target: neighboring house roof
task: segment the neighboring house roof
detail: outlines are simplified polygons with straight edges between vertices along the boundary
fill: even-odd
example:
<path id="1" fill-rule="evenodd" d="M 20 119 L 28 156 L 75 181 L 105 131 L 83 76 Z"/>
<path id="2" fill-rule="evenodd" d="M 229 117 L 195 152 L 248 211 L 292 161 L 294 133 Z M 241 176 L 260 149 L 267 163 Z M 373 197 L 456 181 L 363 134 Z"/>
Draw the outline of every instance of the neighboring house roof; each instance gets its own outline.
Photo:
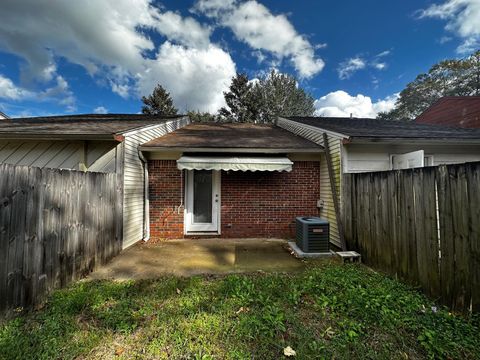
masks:
<path id="1" fill-rule="evenodd" d="M 360 140 L 378 141 L 387 140 L 391 141 L 420 140 L 441 140 L 443 141 L 456 140 L 480 142 L 480 130 L 476 129 L 469 129 L 420 124 L 402 121 L 390 121 L 368 118 L 305 117 L 289 117 L 290 120 L 327 131 L 339 134 L 351 141 Z"/>
<path id="2" fill-rule="evenodd" d="M 13 118 L 8 121 L 4 121 L 0 122 L 0 138 L 46 138 L 50 139 L 83 138 L 89 139 L 102 138 L 114 139 L 121 135 L 134 130 L 162 123 L 182 117 L 183 116 L 163 116 L 136 114 L 85 114 L 81 115 L 75 115 L 23 118 Z"/>
<path id="3" fill-rule="evenodd" d="M 441 125 L 468 128 L 480 128 L 480 96 L 463 96 L 459 97 L 444 97 L 440 99 L 423 112 L 415 121 L 417 123 Z"/>
<path id="4" fill-rule="evenodd" d="M 143 144 L 139 149 L 147 151 L 158 150 L 158 149 L 174 151 L 187 151 L 191 150 L 198 151 L 225 150 L 254 151 L 256 148 L 273 152 L 278 151 L 293 152 L 322 151 L 322 147 L 312 142 L 274 125 L 262 125 L 247 123 L 194 123 Z"/>

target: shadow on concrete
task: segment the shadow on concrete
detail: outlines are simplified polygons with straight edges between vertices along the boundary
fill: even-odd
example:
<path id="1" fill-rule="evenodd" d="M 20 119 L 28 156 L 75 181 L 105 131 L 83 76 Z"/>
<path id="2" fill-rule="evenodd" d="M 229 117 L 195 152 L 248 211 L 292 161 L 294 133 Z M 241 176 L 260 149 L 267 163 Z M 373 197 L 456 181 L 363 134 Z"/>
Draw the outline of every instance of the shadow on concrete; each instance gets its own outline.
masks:
<path id="1" fill-rule="evenodd" d="M 175 240 L 154 244 L 138 244 L 124 251 L 116 257 L 108 264 L 100 268 L 90 275 L 90 279 L 116 279 L 120 280 L 133 279 L 143 279 L 154 278 L 169 274 L 181 276 L 188 276 L 200 274 L 218 274 L 261 271 L 270 272 L 292 272 L 302 270 L 305 266 L 304 262 L 293 257 L 287 249 L 287 241 L 278 239 L 197 239 Z"/>

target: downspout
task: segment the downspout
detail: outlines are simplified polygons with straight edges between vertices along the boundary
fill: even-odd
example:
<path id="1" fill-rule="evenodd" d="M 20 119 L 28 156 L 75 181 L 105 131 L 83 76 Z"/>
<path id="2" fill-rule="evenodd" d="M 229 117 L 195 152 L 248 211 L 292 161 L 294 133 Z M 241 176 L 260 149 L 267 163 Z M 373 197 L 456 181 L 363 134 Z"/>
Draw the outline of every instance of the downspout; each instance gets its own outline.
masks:
<path id="1" fill-rule="evenodd" d="M 346 244 L 344 235 L 343 222 L 341 217 L 340 204 L 337 192 L 336 181 L 335 177 L 336 175 L 333 167 L 328 139 L 328 136 L 324 131 L 323 136 L 323 144 L 325 151 L 325 157 L 327 164 L 331 190 L 332 192 L 332 197 L 336 218 L 340 240 L 341 247 L 342 251 L 346 251 Z M 341 167 L 339 170 L 339 176 L 341 176 Z"/>
<path id="2" fill-rule="evenodd" d="M 146 159 L 141 151 L 138 151 L 139 157 L 143 164 L 144 170 L 144 225 L 143 238 L 142 240 L 146 242 L 150 239 L 150 228 L 149 205 L 149 181 L 148 164 L 148 160 Z"/>

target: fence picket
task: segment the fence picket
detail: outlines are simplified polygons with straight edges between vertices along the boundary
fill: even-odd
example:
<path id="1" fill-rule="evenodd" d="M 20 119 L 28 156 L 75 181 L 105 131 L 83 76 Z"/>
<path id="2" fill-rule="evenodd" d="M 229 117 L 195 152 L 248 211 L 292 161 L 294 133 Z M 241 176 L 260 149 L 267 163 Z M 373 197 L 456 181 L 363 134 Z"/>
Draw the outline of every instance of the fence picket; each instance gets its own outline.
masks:
<path id="1" fill-rule="evenodd" d="M 29 167 L 0 164 L 0 254 L 0 312 L 17 307 L 31 307 L 42 301 L 47 293 L 55 288 L 66 285 L 90 272 L 96 264 L 101 264 L 117 254 L 121 248 L 121 237 L 118 232 L 122 222 L 121 213 L 111 211 L 117 208 L 119 189 L 116 175 L 97 173 L 86 173 L 68 170 L 44 169 Z M 95 264 L 95 258 L 97 254 L 101 255 Z M 92 221 L 92 208 L 96 219 Z"/>
<path id="2" fill-rule="evenodd" d="M 480 162 L 464 164 L 446 165 L 436 167 L 369 173 L 345 174 L 344 213 L 346 228 L 346 240 L 349 247 L 362 253 L 362 257 L 366 263 L 422 287 L 427 294 L 439 299 L 446 305 L 459 312 L 480 311 Z"/>

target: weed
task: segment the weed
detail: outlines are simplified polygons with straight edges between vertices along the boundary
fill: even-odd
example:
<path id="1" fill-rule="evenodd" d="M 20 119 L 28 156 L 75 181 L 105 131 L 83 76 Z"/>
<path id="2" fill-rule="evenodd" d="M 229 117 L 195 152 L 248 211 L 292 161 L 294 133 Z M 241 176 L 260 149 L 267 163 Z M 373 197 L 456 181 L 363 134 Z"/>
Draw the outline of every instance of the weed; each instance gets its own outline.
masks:
<path id="1" fill-rule="evenodd" d="M 0 324 L 0 359 L 61 359 L 110 357 L 130 358 L 229 359 L 278 359 L 283 357 L 283 349 L 289 345 L 296 351 L 297 359 L 315 359 L 454 358 L 478 359 L 480 343 L 480 315 L 469 318 L 454 315 L 430 301 L 417 291 L 386 276 L 375 273 L 361 265 L 343 265 L 331 262 L 310 265 L 304 272 L 292 274 L 235 274 L 222 277 L 194 277 L 186 279 L 171 276 L 153 280 L 120 282 L 102 281 L 81 281 L 65 289 L 54 292 L 42 310 L 21 315 Z"/>

